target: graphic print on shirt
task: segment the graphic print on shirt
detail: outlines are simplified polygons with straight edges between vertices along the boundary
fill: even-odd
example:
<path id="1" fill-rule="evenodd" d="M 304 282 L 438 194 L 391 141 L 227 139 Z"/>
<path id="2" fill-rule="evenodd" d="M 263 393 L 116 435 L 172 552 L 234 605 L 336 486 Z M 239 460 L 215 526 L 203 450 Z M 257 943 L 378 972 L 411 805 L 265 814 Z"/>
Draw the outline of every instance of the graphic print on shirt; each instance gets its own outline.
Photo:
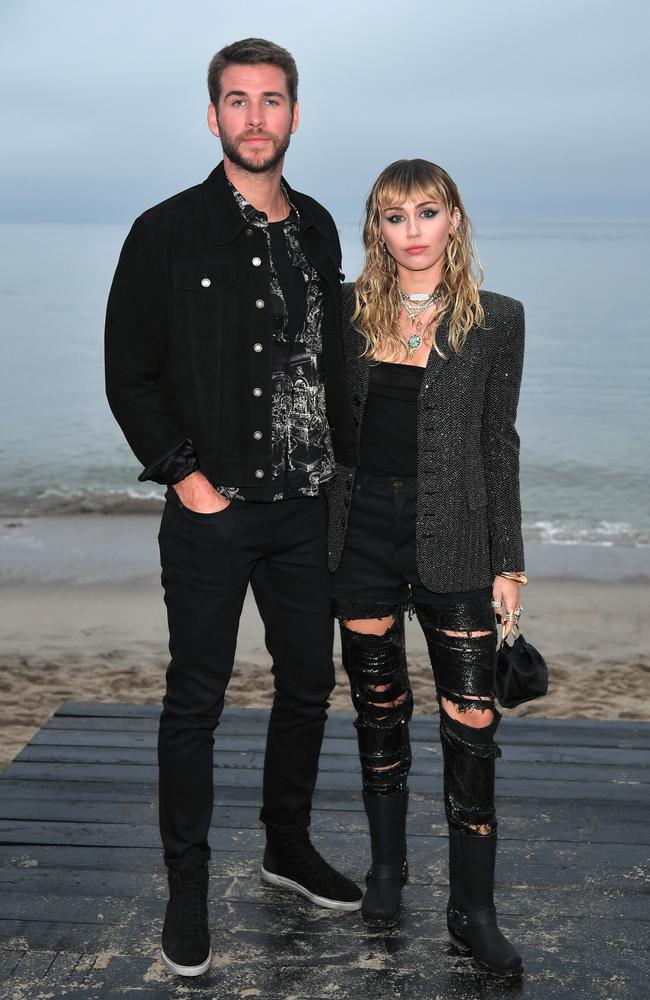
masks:
<path id="1" fill-rule="evenodd" d="M 331 447 L 318 450 L 313 449 L 313 440 L 329 441 L 325 407 L 324 387 L 319 383 L 317 357 L 309 352 L 292 355 L 284 368 L 273 373 L 272 381 L 273 393 L 272 422 L 272 475 L 276 477 L 284 473 L 302 470 L 309 474 L 309 486 L 303 486 L 299 492 L 307 494 L 318 487 L 318 482 L 334 474 L 334 458 Z M 313 477 L 314 470 L 318 470 L 318 477 Z"/>
<path id="2" fill-rule="evenodd" d="M 286 189 L 282 189 L 291 210 L 283 225 L 287 253 L 292 265 L 300 270 L 305 280 L 305 314 L 295 342 L 290 344 L 288 315 L 284 295 L 274 264 L 267 216 L 255 209 L 232 184 L 233 196 L 245 220 L 264 232 L 269 256 L 269 295 L 274 319 L 273 342 L 282 347 L 282 367 L 274 368 L 272 376 L 271 471 L 272 485 L 277 487 L 269 499 L 276 500 L 298 495 L 313 496 L 318 494 L 319 484 L 332 477 L 335 471 L 333 448 L 325 408 L 325 390 L 320 378 L 319 359 L 322 352 L 322 331 L 324 298 L 320 275 L 306 257 L 299 240 L 300 216 L 289 200 Z M 219 485 L 217 490 L 229 499 L 246 500 L 246 492 L 235 486 Z M 260 486 L 251 488 L 250 499 L 258 495 Z"/>

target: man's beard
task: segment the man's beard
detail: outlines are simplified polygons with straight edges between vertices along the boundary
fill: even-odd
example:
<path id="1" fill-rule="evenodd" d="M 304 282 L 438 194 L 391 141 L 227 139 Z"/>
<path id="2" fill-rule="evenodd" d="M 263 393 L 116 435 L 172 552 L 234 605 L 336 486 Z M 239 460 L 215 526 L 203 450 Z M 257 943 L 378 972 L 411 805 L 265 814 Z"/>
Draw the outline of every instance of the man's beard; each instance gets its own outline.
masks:
<path id="1" fill-rule="evenodd" d="M 236 142 L 224 131 L 220 129 L 220 137 L 224 155 L 236 166 L 253 173 L 262 173 L 272 170 L 282 161 L 290 142 L 291 131 L 289 129 L 284 136 L 277 136 L 267 132 L 250 130 Z M 264 159 L 246 159 L 241 151 L 241 147 L 244 143 L 244 139 L 253 136 L 262 136 L 270 140 L 273 146 L 273 151 Z"/>

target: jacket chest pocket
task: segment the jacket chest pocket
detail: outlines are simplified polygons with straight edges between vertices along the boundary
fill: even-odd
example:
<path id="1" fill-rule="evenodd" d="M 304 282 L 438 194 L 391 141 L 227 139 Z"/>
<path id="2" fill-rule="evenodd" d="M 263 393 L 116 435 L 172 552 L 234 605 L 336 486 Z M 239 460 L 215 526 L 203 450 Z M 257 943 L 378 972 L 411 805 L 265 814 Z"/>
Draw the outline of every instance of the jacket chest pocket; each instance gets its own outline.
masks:
<path id="1" fill-rule="evenodd" d="M 228 319 L 233 303 L 235 285 L 233 269 L 229 266 L 208 261 L 189 263 L 183 262 L 172 264 L 172 287 L 174 326 L 177 337 L 191 340 L 210 341 L 219 333 Z"/>

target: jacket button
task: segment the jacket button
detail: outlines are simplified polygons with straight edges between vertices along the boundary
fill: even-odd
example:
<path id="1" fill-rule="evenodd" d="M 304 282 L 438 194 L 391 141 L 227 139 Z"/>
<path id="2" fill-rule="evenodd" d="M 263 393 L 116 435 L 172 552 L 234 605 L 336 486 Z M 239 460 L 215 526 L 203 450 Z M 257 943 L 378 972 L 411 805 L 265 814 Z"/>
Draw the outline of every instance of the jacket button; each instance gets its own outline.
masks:
<path id="1" fill-rule="evenodd" d="M 265 303 L 263 299 L 257 299 L 255 303 L 257 309 L 263 309 L 265 305 Z"/>
<path id="2" fill-rule="evenodd" d="M 253 230 L 249 227 L 248 227 L 244 229 L 244 235 L 247 236 L 252 236 L 253 234 Z"/>
<path id="3" fill-rule="evenodd" d="M 254 267 L 258 267 L 260 266 L 262 262 L 260 257 L 256 256 L 254 257 L 253 257 L 251 262 Z"/>
<path id="4" fill-rule="evenodd" d="M 255 477 L 259 479 L 264 477 L 264 472 L 262 469 L 258 469 L 256 470 L 255 471 Z"/>
<path id="5" fill-rule="evenodd" d="M 256 397 L 261 397 L 262 395 L 262 389 L 256 386 L 253 390 L 253 395 Z"/>
<path id="6" fill-rule="evenodd" d="M 207 288 L 211 286 L 211 281 L 208 277 L 204 277 L 201 281 L 201 285 L 205 288 Z"/>
<path id="7" fill-rule="evenodd" d="M 253 349 L 256 353 L 260 353 L 263 349 L 263 345 L 260 343 L 256 343 L 253 345 Z"/>
<path id="8" fill-rule="evenodd" d="M 257 430 L 253 433 L 253 438 L 256 440 L 261 440 L 263 435 L 261 431 Z"/>

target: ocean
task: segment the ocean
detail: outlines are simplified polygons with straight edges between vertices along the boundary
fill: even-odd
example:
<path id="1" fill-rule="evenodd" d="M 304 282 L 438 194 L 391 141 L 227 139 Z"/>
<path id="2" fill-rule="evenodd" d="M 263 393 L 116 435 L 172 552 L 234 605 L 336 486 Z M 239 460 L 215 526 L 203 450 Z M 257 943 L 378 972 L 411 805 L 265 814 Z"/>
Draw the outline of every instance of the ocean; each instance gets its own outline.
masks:
<path id="1" fill-rule="evenodd" d="M 644 290 L 648 277 L 650 223 L 522 223 L 478 225 L 479 255 L 486 273 L 484 287 L 519 298 L 525 303 L 527 326 L 526 358 L 518 421 L 522 447 L 521 478 L 525 539 L 566 545 L 582 543 L 650 547 L 650 483 L 647 431 L 650 421 L 650 324 Z M 0 401 L 2 406 L 0 516 L 13 517 L 81 512 L 126 513 L 160 508 L 162 488 L 136 482 L 140 467 L 124 441 L 106 403 L 103 386 L 103 312 L 114 268 L 128 225 L 36 225 L 0 224 Z M 359 272 L 362 256 L 358 224 L 341 226 L 345 271 L 350 280 Z"/>

